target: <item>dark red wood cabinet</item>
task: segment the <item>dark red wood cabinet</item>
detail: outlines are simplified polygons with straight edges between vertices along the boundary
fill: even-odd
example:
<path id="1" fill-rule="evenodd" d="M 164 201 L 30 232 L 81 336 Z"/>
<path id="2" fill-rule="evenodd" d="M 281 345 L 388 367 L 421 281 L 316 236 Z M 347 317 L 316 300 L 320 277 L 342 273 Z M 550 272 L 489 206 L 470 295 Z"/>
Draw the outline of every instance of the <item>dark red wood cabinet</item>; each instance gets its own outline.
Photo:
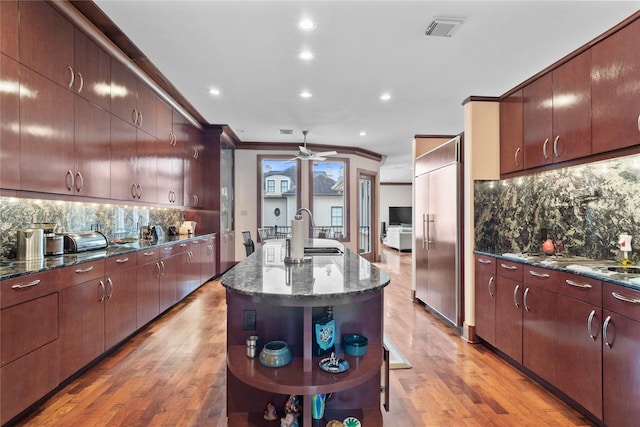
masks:
<path id="1" fill-rule="evenodd" d="M 523 134 L 524 156 L 524 168 L 528 169 L 543 165 L 552 162 L 552 154 L 551 150 L 553 141 L 552 138 L 553 131 L 552 116 L 552 76 L 548 73 L 523 88 Z"/>
<path id="2" fill-rule="evenodd" d="M 521 89 L 500 101 L 500 174 L 506 174 L 524 169 L 523 121 L 523 98 L 522 89 Z"/>
<path id="3" fill-rule="evenodd" d="M 495 270 L 496 258 L 480 255 L 475 255 L 475 318 L 476 334 L 490 344 L 496 346 L 496 297 L 497 287 Z"/>
<path id="4" fill-rule="evenodd" d="M 137 294 L 135 269 L 136 265 L 136 255 L 132 253 L 106 259 L 106 275 L 104 281 L 106 292 L 104 309 L 105 325 L 104 331 L 105 339 L 105 349 L 109 349 L 128 337 L 137 330 L 137 303 L 136 298 Z"/>
<path id="5" fill-rule="evenodd" d="M 86 35 L 76 28 L 74 32 L 74 83 L 71 89 L 80 96 L 104 110 L 109 112 L 111 101 L 111 61 L 110 56 L 95 43 L 89 39 Z"/>
<path id="6" fill-rule="evenodd" d="M 19 97 L 20 79 L 20 65 L 15 61 L 7 56 L 0 54 L 0 83 L 10 89 L 0 95 L 0 187 L 3 188 L 16 190 L 20 188 L 20 162 L 15 160 L 20 158 L 20 130 L 18 125 L 20 121 L 19 108 L 20 101 Z"/>
<path id="7" fill-rule="evenodd" d="M 640 99 L 637 94 L 640 86 L 640 58 L 637 54 L 637 48 L 640 44 L 640 20 L 636 20 L 624 28 L 592 47 L 592 65 L 591 76 L 592 98 L 592 144 L 594 153 L 599 153 L 640 144 L 639 118 L 640 112 Z"/>
<path id="8" fill-rule="evenodd" d="M 18 60 L 18 2 L 15 0 L 4 0 L 0 2 L 0 52 L 14 59 Z"/>
<path id="9" fill-rule="evenodd" d="M 138 189 L 137 184 L 137 129 L 132 125 L 112 114 L 111 118 L 110 135 L 111 148 L 110 171 L 110 190 L 111 198 L 117 200 L 137 200 Z"/>

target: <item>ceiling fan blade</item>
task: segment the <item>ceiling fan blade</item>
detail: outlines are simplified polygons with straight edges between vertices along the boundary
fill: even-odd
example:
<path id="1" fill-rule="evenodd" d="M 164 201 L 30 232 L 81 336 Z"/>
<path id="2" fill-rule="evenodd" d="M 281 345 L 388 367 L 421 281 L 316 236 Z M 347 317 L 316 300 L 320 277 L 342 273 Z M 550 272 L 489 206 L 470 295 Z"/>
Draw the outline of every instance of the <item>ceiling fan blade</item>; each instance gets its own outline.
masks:
<path id="1" fill-rule="evenodd" d="M 337 155 L 337 152 L 335 151 L 325 151 L 327 152 L 322 152 L 314 153 L 315 156 L 321 156 L 319 157 L 326 156 L 332 156 Z"/>
<path id="2" fill-rule="evenodd" d="M 305 155 L 312 155 L 313 153 L 305 146 L 299 146 L 299 152 Z"/>

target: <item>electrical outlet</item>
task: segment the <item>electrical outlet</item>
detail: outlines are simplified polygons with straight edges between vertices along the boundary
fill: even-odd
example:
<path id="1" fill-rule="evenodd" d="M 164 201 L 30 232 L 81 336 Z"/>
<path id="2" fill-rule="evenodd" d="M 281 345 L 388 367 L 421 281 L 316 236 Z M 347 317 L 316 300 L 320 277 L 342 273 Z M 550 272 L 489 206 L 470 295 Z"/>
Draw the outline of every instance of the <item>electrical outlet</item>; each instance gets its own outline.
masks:
<path id="1" fill-rule="evenodd" d="M 256 330 L 256 310 L 244 310 L 244 314 L 243 329 L 246 330 Z"/>

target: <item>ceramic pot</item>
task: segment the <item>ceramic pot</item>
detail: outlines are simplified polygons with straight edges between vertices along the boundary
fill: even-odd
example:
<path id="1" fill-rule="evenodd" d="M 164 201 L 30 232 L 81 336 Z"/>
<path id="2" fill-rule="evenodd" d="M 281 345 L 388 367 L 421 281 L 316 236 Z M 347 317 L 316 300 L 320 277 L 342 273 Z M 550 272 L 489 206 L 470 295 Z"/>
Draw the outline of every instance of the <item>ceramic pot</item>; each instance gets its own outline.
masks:
<path id="1" fill-rule="evenodd" d="M 262 365 L 268 367 L 279 367 L 284 366 L 290 363 L 292 359 L 291 352 L 286 342 L 282 341 L 272 341 L 267 343 L 266 343 L 261 352 L 259 360 Z"/>

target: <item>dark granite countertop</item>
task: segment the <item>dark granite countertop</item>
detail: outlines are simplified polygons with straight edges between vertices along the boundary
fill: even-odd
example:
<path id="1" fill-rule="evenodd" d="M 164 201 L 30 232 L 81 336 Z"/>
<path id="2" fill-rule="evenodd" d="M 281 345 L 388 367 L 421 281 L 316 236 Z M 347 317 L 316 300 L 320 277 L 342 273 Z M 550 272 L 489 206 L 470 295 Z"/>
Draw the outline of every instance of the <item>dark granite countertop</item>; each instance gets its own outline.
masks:
<path id="1" fill-rule="evenodd" d="M 80 264 L 86 262 L 118 256 L 129 253 L 133 253 L 145 248 L 160 247 L 183 241 L 187 241 L 211 235 L 211 234 L 197 236 L 167 236 L 161 240 L 140 240 L 125 244 L 118 244 L 110 243 L 107 248 L 72 254 L 67 254 L 56 256 L 47 256 L 42 259 L 38 260 L 21 261 L 12 259 L 0 261 L 0 280 L 4 280 L 29 274 Z"/>
<path id="2" fill-rule="evenodd" d="M 497 254 L 479 251 L 474 251 L 474 253 L 493 257 L 506 260 L 519 262 L 524 264 L 556 270 L 617 284 L 635 290 L 640 290 L 640 274 L 611 272 L 606 268 L 611 267 L 622 267 L 618 262 L 607 260 L 598 260 L 580 257 L 553 256 L 518 254 Z"/>
<path id="3" fill-rule="evenodd" d="M 354 296 L 371 292 L 384 288 L 390 281 L 388 274 L 335 240 L 325 239 L 306 240 L 305 247 L 338 247 L 343 253 L 329 255 L 321 254 L 310 256 L 308 262 L 297 264 L 285 264 L 285 240 L 267 240 L 261 247 L 222 276 L 221 282 L 226 288 L 242 294 L 263 298 L 287 300 L 294 299 L 323 300 Z"/>

